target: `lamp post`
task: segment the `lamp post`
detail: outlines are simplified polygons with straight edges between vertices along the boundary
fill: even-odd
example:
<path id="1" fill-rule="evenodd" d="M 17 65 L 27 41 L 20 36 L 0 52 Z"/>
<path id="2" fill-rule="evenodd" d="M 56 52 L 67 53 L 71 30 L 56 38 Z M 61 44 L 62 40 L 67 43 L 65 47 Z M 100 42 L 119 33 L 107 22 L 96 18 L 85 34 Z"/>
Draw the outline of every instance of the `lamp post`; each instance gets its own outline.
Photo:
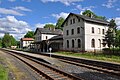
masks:
<path id="1" fill-rule="evenodd" d="M 47 52 L 49 52 L 49 40 L 46 40 L 47 46 Z"/>
<path id="2" fill-rule="evenodd" d="M 115 37 L 113 37 L 113 53 L 114 55 L 114 51 L 115 41 Z"/>

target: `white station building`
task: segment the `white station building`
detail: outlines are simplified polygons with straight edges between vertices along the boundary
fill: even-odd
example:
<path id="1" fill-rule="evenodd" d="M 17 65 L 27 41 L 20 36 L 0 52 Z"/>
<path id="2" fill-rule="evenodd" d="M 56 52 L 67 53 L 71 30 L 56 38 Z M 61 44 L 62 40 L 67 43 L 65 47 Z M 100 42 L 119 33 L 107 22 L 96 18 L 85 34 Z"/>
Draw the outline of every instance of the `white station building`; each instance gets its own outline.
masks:
<path id="1" fill-rule="evenodd" d="M 98 51 L 108 46 L 104 45 L 103 46 L 104 40 L 104 38 L 106 33 L 108 29 L 108 24 L 110 23 L 104 20 L 92 18 L 78 14 L 70 13 L 62 25 L 63 29 L 63 48 L 64 50 L 73 51 Z"/>

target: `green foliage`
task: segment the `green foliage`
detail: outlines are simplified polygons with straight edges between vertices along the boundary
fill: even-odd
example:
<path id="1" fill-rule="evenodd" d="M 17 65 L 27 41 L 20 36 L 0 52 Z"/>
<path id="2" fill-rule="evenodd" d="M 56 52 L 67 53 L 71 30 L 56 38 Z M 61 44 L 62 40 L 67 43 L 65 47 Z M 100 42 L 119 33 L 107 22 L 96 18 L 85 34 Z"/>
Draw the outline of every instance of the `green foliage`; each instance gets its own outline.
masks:
<path id="1" fill-rule="evenodd" d="M 120 56 L 120 49 L 118 48 L 104 48 L 103 51 L 104 54 L 109 55 L 113 55 Z"/>
<path id="2" fill-rule="evenodd" d="M 20 48 L 20 41 L 15 42 L 17 43 L 17 47 Z"/>
<path id="3" fill-rule="evenodd" d="M 2 47 L 2 38 L 0 38 L 0 47 Z"/>
<path id="4" fill-rule="evenodd" d="M 89 10 L 86 10 L 81 14 L 92 18 L 103 19 L 101 20 L 106 20 L 106 19 L 105 15 L 103 18 L 103 16 L 99 16 L 94 13 L 93 12 Z"/>
<path id="5" fill-rule="evenodd" d="M 105 40 L 109 48 L 111 47 L 114 41 L 114 37 L 113 39 L 114 36 L 112 30 L 109 28 L 105 36 Z"/>
<path id="6" fill-rule="evenodd" d="M 115 43 L 115 47 L 119 47 L 120 49 L 120 30 L 116 30 L 116 36 Z"/>
<path id="7" fill-rule="evenodd" d="M 65 19 L 61 17 L 57 20 L 56 27 L 58 29 L 64 30 L 63 29 L 61 26 L 63 24 L 64 20 Z"/>
<path id="8" fill-rule="evenodd" d="M 34 38 L 34 32 L 32 31 L 28 31 L 24 37 L 25 38 Z"/>
<path id="9" fill-rule="evenodd" d="M 2 47 L 8 48 L 6 47 L 16 46 L 16 42 L 15 38 L 11 35 L 8 34 L 10 33 L 5 33 L 4 37 L 2 39 Z"/>
<path id="10" fill-rule="evenodd" d="M 52 24 L 47 24 L 43 27 L 46 28 L 54 28 L 56 27 Z"/>
<path id="11" fill-rule="evenodd" d="M 95 17 L 96 15 L 96 14 L 89 10 L 86 10 L 81 14 L 89 17 Z"/>
<path id="12" fill-rule="evenodd" d="M 8 80 L 8 72 L 1 64 L 0 67 L 0 80 Z"/>
<path id="13" fill-rule="evenodd" d="M 114 19 L 111 19 L 109 25 L 109 27 L 113 29 L 117 29 L 117 26 Z"/>
<path id="14" fill-rule="evenodd" d="M 117 28 L 115 21 L 116 20 L 111 19 L 109 24 L 109 28 L 106 35 L 105 36 L 105 40 L 109 48 L 112 46 L 113 48 L 115 46 L 116 34 L 117 36 L 116 32 Z"/>
<path id="15" fill-rule="evenodd" d="M 95 18 L 105 20 L 107 20 L 105 16 L 95 16 Z"/>

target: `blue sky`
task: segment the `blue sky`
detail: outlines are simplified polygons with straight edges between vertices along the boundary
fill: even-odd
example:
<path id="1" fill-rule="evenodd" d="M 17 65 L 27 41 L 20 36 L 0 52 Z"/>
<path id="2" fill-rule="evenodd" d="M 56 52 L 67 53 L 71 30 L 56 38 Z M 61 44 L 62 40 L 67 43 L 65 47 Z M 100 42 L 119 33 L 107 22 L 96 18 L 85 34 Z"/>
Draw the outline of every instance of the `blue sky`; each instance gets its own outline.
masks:
<path id="1" fill-rule="evenodd" d="M 108 20 L 112 18 L 114 18 L 115 19 L 118 26 L 120 29 L 120 0 L 0 0 L 0 37 L 2 37 L 3 36 L 5 32 L 9 32 L 12 35 L 17 39 L 19 39 L 23 37 L 26 32 L 31 30 L 36 31 L 34 30 L 38 27 L 42 27 L 47 23 L 51 23 L 55 24 L 56 23 L 58 18 L 61 17 L 66 18 L 67 16 L 70 12 L 80 14 L 84 11 L 87 10 L 91 10 L 98 15 L 107 17 Z"/>

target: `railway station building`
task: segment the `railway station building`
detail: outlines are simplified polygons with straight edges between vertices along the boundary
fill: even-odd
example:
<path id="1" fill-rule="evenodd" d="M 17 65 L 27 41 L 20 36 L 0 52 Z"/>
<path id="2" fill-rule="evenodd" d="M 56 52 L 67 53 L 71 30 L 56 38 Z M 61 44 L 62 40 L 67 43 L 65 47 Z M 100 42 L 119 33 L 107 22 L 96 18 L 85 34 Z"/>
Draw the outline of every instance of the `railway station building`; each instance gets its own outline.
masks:
<path id="1" fill-rule="evenodd" d="M 63 29 L 63 48 L 64 50 L 75 51 L 99 51 L 108 46 L 104 45 L 105 41 L 105 39 L 104 41 L 105 35 L 108 29 L 108 24 L 110 23 L 104 20 L 92 18 L 82 15 L 78 14 L 70 13 L 62 25 Z"/>
<path id="2" fill-rule="evenodd" d="M 34 44 L 33 42 L 31 45 L 31 49 L 32 51 L 41 52 L 48 52 L 49 48 L 52 48 L 52 51 L 59 50 L 63 49 L 63 36 L 62 38 L 63 34 L 63 31 L 61 29 L 49 28 L 37 28 L 34 34 L 35 36 Z"/>
<path id="3" fill-rule="evenodd" d="M 101 19 L 92 18 L 82 15 L 78 14 L 70 13 L 63 23 L 62 25 L 63 29 L 63 31 L 59 29 L 49 28 L 37 28 L 34 34 L 35 34 L 35 38 L 34 43 L 31 44 L 31 50 L 33 50 L 37 52 L 47 52 L 51 46 L 53 52 L 54 51 L 59 50 L 72 51 L 79 52 L 84 51 L 93 52 L 102 50 L 103 48 L 107 48 L 107 45 L 104 45 L 105 41 L 105 35 L 107 31 L 109 26 L 108 27 L 109 22 L 106 21 Z"/>

